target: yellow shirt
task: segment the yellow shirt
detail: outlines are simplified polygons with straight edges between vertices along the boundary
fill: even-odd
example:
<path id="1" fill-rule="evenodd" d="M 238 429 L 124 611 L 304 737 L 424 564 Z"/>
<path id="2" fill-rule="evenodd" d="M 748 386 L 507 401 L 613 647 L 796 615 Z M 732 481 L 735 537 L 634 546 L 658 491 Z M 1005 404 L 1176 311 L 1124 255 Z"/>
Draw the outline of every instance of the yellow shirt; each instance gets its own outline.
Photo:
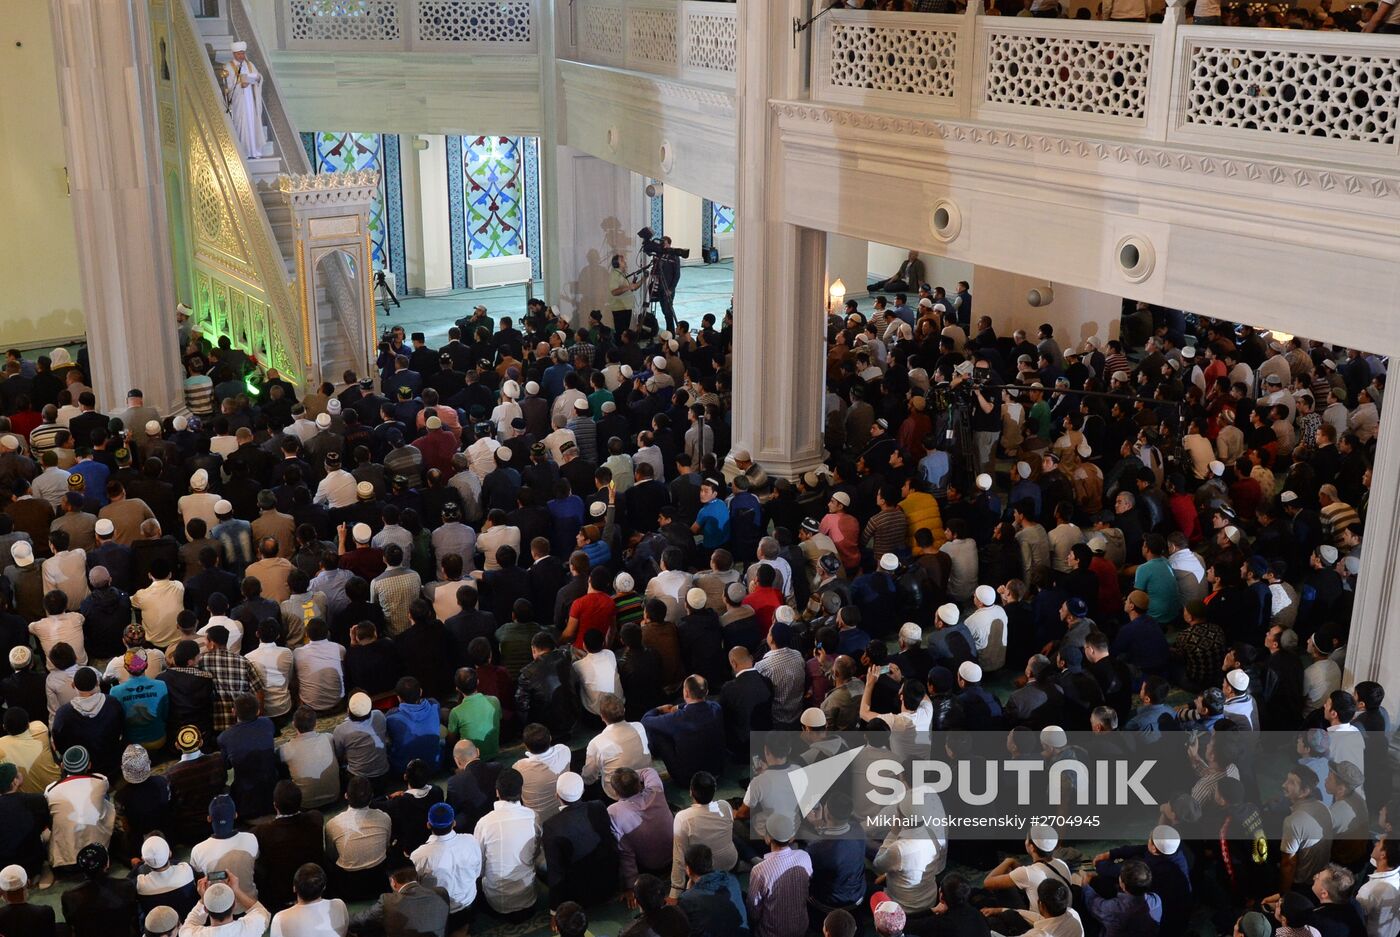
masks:
<path id="1" fill-rule="evenodd" d="M 19 790 L 26 793 L 42 793 L 47 786 L 60 778 L 60 773 L 51 753 L 48 729 L 43 722 L 34 721 L 29 724 L 28 731 L 20 735 L 0 735 L 0 760 L 13 764 L 19 769 L 22 778 Z"/>

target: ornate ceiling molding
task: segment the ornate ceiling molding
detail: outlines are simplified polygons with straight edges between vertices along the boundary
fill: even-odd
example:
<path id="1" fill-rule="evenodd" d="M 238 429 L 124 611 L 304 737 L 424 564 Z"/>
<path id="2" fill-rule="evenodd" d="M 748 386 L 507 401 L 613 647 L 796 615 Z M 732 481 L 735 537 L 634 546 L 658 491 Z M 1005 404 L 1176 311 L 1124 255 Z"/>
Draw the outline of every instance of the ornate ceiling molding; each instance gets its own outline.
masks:
<path id="1" fill-rule="evenodd" d="M 1389 176 L 1273 161 L 1191 152 L 1159 145 L 1135 142 L 1094 140 L 1042 131 L 1025 131 L 991 127 L 944 120 L 907 118 L 817 104 L 794 102 L 773 102 L 772 110 L 782 121 L 849 127 L 862 131 L 1051 154 L 1067 158 L 1090 159 L 1103 163 L 1128 163 L 1169 171 L 1237 179 L 1279 186 L 1335 191 L 1362 197 L 1400 199 L 1400 176 Z"/>

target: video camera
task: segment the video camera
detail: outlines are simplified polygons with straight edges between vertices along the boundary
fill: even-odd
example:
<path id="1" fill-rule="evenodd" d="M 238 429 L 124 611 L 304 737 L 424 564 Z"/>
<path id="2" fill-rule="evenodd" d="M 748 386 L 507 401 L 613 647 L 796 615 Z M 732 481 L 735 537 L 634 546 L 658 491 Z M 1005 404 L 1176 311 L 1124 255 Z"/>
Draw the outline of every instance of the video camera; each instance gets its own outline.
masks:
<path id="1" fill-rule="evenodd" d="M 691 251 L 687 248 L 676 248 L 666 246 L 662 239 L 656 237 L 654 231 L 649 227 L 644 227 L 637 232 L 637 236 L 642 242 L 641 250 L 645 254 L 655 257 L 674 257 L 688 260 Z"/>

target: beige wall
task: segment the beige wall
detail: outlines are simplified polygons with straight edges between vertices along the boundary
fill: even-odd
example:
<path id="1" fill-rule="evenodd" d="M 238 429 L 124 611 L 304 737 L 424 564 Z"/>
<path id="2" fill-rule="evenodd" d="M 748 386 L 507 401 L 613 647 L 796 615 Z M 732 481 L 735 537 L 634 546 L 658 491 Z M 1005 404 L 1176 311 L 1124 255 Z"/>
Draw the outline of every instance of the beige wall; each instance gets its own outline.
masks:
<path id="1" fill-rule="evenodd" d="M 664 235 L 671 237 L 674 248 L 691 250 L 691 263 L 699 263 L 702 248 L 703 214 L 702 198 L 671 185 L 665 185 L 663 191 Z"/>
<path id="2" fill-rule="evenodd" d="M 974 268 L 972 264 L 959 260 L 924 252 L 919 255 L 925 266 L 925 275 L 932 286 L 943 286 L 951 296 L 959 280 L 966 280 L 976 291 L 976 285 L 973 281 Z M 908 248 L 887 245 L 871 241 L 868 245 L 868 265 L 871 275 L 883 278 L 894 275 L 908 255 Z"/>
<path id="3" fill-rule="evenodd" d="M 49 345 L 85 333 L 75 231 L 66 186 L 64 145 L 47 0 L 8 0 L 0 27 L 0 345 Z"/>
<path id="4" fill-rule="evenodd" d="M 1013 330 L 1023 327 L 1032 337 L 1041 323 L 1051 323 L 1061 347 L 1068 348 L 1095 334 L 1104 340 L 1117 337 L 1122 299 L 1107 294 L 989 268 L 977 266 L 969 280 L 973 296 L 974 315 L 991 315 L 997 335 L 1010 335 Z M 1053 301 L 1048 305 L 1033 307 L 1026 301 L 1030 289 L 1044 290 L 1048 285 L 1053 291 Z"/>

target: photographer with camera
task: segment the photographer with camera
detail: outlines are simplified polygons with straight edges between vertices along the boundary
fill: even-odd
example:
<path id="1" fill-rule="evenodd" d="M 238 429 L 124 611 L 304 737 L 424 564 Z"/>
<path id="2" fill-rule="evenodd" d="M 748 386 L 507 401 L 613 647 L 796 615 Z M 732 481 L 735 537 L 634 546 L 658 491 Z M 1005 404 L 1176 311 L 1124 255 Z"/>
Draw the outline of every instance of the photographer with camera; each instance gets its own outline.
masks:
<path id="1" fill-rule="evenodd" d="M 658 303 L 666 320 L 667 330 L 674 333 L 677 329 L 673 303 L 675 291 L 680 277 L 680 260 L 689 257 L 690 249 L 673 247 L 671 238 L 666 236 L 657 238 L 651 228 L 645 227 L 637 233 L 642 242 L 641 252 L 651 258 L 648 268 L 648 283 L 647 304 Z M 650 315 L 650 325 L 655 328 L 655 317 Z"/>
<path id="2" fill-rule="evenodd" d="M 973 362 L 965 361 L 955 367 L 953 377 L 947 386 L 950 408 L 961 405 L 966 415 L 966 425 L 972 433 L 971 450 L 974 462 L 970 467 L 973 474 L 994 472 L 996 446 L 1001 434 L 1001 404 L 995 392 L 989 388 L 993 375 L 989 362 L 979 355 Z M 950 429 L 962 421 L 949 419 Z M 969 451 L 966 447 L 960 446 L 965 453 Z"/>

